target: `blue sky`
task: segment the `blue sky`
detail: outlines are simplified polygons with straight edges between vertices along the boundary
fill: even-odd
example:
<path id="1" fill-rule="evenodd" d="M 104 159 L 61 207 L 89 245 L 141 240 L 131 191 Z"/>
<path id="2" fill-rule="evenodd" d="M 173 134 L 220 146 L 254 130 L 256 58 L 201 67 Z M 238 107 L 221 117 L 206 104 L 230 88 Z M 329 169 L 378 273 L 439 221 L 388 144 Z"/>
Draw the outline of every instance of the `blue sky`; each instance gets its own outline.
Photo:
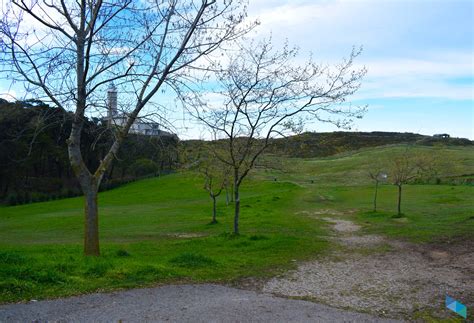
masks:
<path id="1" fill-rule="evenodd" d="M 353 98 L 354 102 L 361 105 L 368 104 L 369 108 L 365 117 L 355 123 L 353 129 L 361 131 L 390 131 L 415 132 L 430 135 L 437 133 L 448 133 L 453 136 L 474 139 L 474 66 L 473 61 L 474 13 L 473 0 L 440 0 L 436 1 L 418 0 L 376 0 L 354 1 L 330 0 L 250 0 L 249 11 L 250 19 L 258 18 L 261 23 L 252 36 L 263 37 L 271 34 L 275 45 L 283 44 L 286 39 L 293 45 L 300 46 L 302 55 L 312 52 L 315 60 L 327 63 L 335 63 L 349 54 L 353 45 L 365 47 L 357 64 L 367 66 L 368 72 L 361 89 Z M 197 128 L 183 130 L 177 123 L 178 135 L 184 139 L 200 136 Z M 306 130 L 323 131 L 332 131 L 338 128 L 325 124 L 316 123 L 307 125 Z M 9 91 L 7 83 L 0 83 L 0 95 L 5 97 Z M 21 90 L 13 88 L 9 93 L 14 95 Z M 182 114 L 177 114 L 176 119 L 182 118 Z"/>
<path id="2" fill-rule="evenodd" d="M 368 72 L 361 90 L 354 98 L 354 102 L 369 105 L 368 113 L 354 125 L 354 130 L 367 131 L 381 130 L 386 131 L 416 132 L 430 135 L 435 133 L 446 132 L 454 136 L 474 138 L 474 102 L 473 98 L 474 78 L 473 51 L 474 25 L 472 1 L 381 0 L 365 1 L 311 0 L 252 0 L 249 9 L 251 17 L 260 17 L 261 25 L 258 30 L 259 35 L 271 34 L 275 43 L 282 43 L 287 38 L 290 43 L 300 46 L 302 52 L 312 52 L 316 60 L 333 63 L 348 53 L 353 45 L 365 47 L 359 63 L 368 67 Z M 338 130 L 331 126 L 322 124 L 313 124 L 308 129 L 319 131 Z"/>

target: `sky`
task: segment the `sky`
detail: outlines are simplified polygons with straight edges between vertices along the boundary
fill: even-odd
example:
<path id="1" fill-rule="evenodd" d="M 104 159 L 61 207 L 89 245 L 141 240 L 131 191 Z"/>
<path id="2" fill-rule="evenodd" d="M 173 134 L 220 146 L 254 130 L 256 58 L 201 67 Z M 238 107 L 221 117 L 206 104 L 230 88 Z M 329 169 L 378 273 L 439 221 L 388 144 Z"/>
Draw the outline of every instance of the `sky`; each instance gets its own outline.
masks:
<path id="1" fill-rule="evenodd" d="M 363 46 L 363 52 L 356 62 L 357 66 L 366 66 L 368 73 L 362 83 L 360 91 L 352 97 L 352 103 L 368 106 L 368 111 L 363 118 L 355 122 L 352 129 L 356 131 L 387 131 L 412 132 L 430 135 L 446 132 L 452 136 L 474 139 L 474 65 L 473 61 L 474 17 L 474 2 L 470 0 L 345 0 L 249 0 L 249 19 L 258 19 L 261 25 L 250 35 L 257 38 L 271 36 L 275 46 L 282 45 L 287 39 L 290 45 L 300 46 L 302 56 L 313 54 L 314 60 L 324 63 L 336 63 L 348 56 L 353 46 Z M 177 124 L 178 135 L 183 139 L 201 136 L 198 128 L 185 129 Z M 333 131 L 338 130 L 335 126 L 319 123 L 309 123 L 304 130 L 311 131 Z M 17 94 L 14 88 L 9 88 L 5 82 L 0 83 L 0 96 L 10 99 Z"/>
<path id="2" fill-rule="evenodd" d="M 379 0 L 353 1 L 331 0 L 255 0 L 250 2 L 249 11 L 250 17 L 259 17 L 261 24 L 257 31 L 258 35 L 271 34 L 274 42 L 282 43 L 287 39 L 292 44 L 300 47 L 302 53 L 312 52 L 316 61 L 335 62 L 348 55 L 353 46 L 363 46 L 363 52 L 356 63 L 367 67 L 368 73 L 362 83 L 362 88 L 353 98 L 354 103 L 369 106 L 366 115 L 355 123 L 353 129 L 360 131 L 388 131 L 413 132 L 425 134 L 448 133 L 452 136 L 474 139 L 474 66 L 473 61 L 474 15 L 473 1 L 440 0 L 436 1 L 418 0 Z M 338 128 L 325 124 L 308 125 L 308 130 L 319 131 L 332 131 Z"/>

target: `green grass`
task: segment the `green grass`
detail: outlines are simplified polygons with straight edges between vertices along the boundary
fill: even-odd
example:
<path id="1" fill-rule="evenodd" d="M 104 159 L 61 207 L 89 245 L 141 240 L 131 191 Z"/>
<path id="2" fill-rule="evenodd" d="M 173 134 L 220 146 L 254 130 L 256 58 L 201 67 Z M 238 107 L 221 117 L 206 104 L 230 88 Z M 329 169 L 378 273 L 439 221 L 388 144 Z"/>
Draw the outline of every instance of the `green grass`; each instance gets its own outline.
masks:
<path id="1" fill-rule="evenodd" d="M 276 178 L 280 181 L 289 181 L 305 187 L 304 198 L 313 209 L 333 210 L 345 213 L 355 221 L 363 225 L 366 232 L 386 235 L 390 237 L 405 239 L 415 242 L 441 242 L 455 239 L 459 240 L 466 239 L 472 240 L 474 236 L 474 185 L 404 185 L 402 199 L 402 217 L 397 216 L 397 188 L 387 183 L 380 186 L 378 198 L 378 213 L 372 213 L 374 188 L 368 175 L 369 171 L 374 169 L 374 165 L 389 165 L 391 160 L 406 149 L 407 145 L 392 145 L 375 148 L 368 148 L 324 158 L 304 159 L 290 158 L 282 161 L 283 169 L 279 171 L 259 172 L 258 177 L 262 179 L 271 179 Z M 436 161 L 435 165 L 441 178 L 451 178 L 472 177 L 474 173 L 474 149 L 470 147 L 448 147 L 410 146 L 410 151 L 415 154 L 422 154 L 433 157 Z"/>
<path id="2" fill-rule="evenodd" d="M 318 201 L 318 208 L 341 211 L 345 210 L 350 218 L 362 225 L 365 232 L 386 235 L 393 238 L 400 238 L 415 242 L 442 242 L 451 240 L 474 239 L 474 187 L 470 186 L 426 185 L 406 185 L 403 190 L 402 197 L 402 216 L 397 216 L 397 187 L 386 184 L 379 188 L 377 213 L 372 211 L 374 190 L 372 186 L 326 186 L 310 189 L 311 194 L 308 194 L 308 200 Z"/>
<path id="3" fill-rule="evenodd" d="M 434 159 L 434 165 L 439 171 L 439 176 L 444 183 L 453 178 L 474 178 L 474 147 L 443 147 L 421 146 L 392 145 L 381 147 L 361 149 L 323 158 L 302 159 L 296 158 L 279 158 L 284 172 L 277 172 L 271 171 L 266 173 L 267 177 L 276 177 L 282 180 L 290 180 L 306 184 L 312 181 L 319 186 L 334 185 L 366 185 L 371 183 L 368 173 L 374 170 L 375 164 L 389 171 L 391 159 L 402 153 L 408 148 L 411 153 L 429 156 Z"/>
<path id="4" fill-rule="evenodd" d="M 298 217 L 294 212 L 302 207 L 297 204 L 302 188 L 292 183 L 249 181 L 242 193 L 241 237 L 232 235 L 232 208 L 225 206 L 222 198 L 219 205 L 218 224 L 210 226 L 211 212 L 211 202 L 202 187 L 202 180 L 191 173 L 182 173 L 138 182 L 100 194 L 100 228 L 102 256 L 98 259 L 82 257 L 82 233 L 83 219 L 81 198 L 76 198 L 11 207 L 0 208 L 0 302 L 6 302 L 53 297 L 98 291 L 174 282 L 227 282 L 248 276 L 267 277 L 294 265 L 291 259 L 307 259 L 323 252 L 328 244 L 324 239 L 324 231 L 314 220 Z"/>
<path id="5" fill-rule="evenodd" d="M 189 282 L 229 282 L 246 277 L 269 277 L 295 266 L 294 260 L 303 260 L 317 257 L 332 250 L 326 238 L 328 224 L 314 216 L 315 211 L 325 211 L 347 217 L 361 224 L 366 232 L 417 242 L 440 242 L 456 239 L 474 239 L 474 187 L 465 185 L 406 185 L 403 193 L 402 217 L 396 217 L 396 187 L 387 184 L 380 186 L 378 212 L 371 212 L 373 188 L 366 174 L 376 160 L 389 160 L 403 150 L 404 146 L 390 146 L 358 151 L 324 159 L 285 159 L 283 171 L 256 171 L 244 184 L 242 193 L 241 236 L 232 235 L 232 207 L 224 205 L 225 198 L 221 195 L 218 206 L 218 224 L 209 225 L 211 218 L 211 201 L 202 187 L 204 181 L 193 173 L 181 173 L 137 182 L 99 194 L 100 232 L 102 256 L 98 258 L 82 257 L 83 211 L 82 197 L 10 207 L 0 207 L 0 302 L 8 302 L 46 298 L 159 284 Z M 460 176 L 473 173 L 474 158 L 472 148 L 454 147 L 443 149 L 436 147 L 415 147 L 421 151 L 441 157 L 441 175 Z"/>

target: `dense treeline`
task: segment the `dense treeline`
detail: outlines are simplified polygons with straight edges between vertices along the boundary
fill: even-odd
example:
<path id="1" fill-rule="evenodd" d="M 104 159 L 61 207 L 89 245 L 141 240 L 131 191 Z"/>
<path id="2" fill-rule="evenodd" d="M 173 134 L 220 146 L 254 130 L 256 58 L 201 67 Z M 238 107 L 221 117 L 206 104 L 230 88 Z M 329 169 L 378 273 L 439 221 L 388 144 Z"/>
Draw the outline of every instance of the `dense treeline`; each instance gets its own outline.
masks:
<path id="1" fill-rule="evenodd" d="M 61 109 L 49 106 L 39 101 L 25 101 L 9 102 L 0 98 L 0 201 L 9 204 L 18 204 L 80 194 L 80 189 L 70 167 L 66 143 L 71 127 L 72 114 Z M 178 138 L 174 136 L 153 137 L 133 134 L 127 138 L 111 170 L 107 173 L 103 182 L 102 189 L 110 188 L 140 177 L 169 172 L 175 169 L 178 157 Z M 105 155 L 114 134 L 100 119 L 90 117 L 84 124 L 81 143 L 85 162 L 91 169 L 95 169 L 99 160 Z"/>

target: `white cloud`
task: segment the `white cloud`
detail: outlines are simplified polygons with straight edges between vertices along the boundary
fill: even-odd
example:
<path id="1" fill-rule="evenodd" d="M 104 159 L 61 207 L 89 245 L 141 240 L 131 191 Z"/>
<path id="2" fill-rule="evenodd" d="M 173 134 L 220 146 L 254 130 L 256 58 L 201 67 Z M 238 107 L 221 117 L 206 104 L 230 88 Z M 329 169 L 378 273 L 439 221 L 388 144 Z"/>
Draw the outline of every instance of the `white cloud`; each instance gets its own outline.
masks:
<path id="1" fill-rule="evenodd" d="M 10 101 L 15 101 L 18 99 L 17 94 L 14 90 L 10 89 L 11 90 L 6 90 L 0 89 L 0 98 Z"/>
<path id="2" fill-rule="evenodd" d="M 363 89 L 356 95 L 357 99 L 392 97 L 433 97 L 451 99 L 472 99 L 472 87 L 451 81 L 455 78 L 471 78 L 474 73 L 472 51 L 466 49 L 466 44 L 472 44 L 472 40 L 465 39 L 464 47 L 455 46 L 445 38 L 437 38 L 439 30 L 432 24 L 437 22 L 433 17 L 443 17 L 443 10 L 450 5 L 442 2 L 431 5 L 422 1 L 407 2 L 403 1 L 346 1 L 338 0 L 326 1 L 284 0 L 268 2 L 261 0 L 250 3 L 250 14 L 252 18 L 259 17 L 261 21 L 258 36 L 272 31 L 274 42 L 278 44 L 288 37 L 292 44 L 300 45 L 304 51 L 314 51 L 316 60 L 331 63 L 337 63 L 339 59 L 348 53 L 352 45 L 362 44 L 365 48 L 361 56 L 357 60 L 357 67 L 365 65 L 369 72 L 363 82 Z M 455 21 L 443 21 L 443 31 L 459 27 Z"/>
<path id="3" fill-rule="evenodd" d="M 404 97 L 407 98 L 420 98 L 424 97 L 441 98 L 457 100 L 473 100 L 473 95 L 472 84 L 452 82 L 453 79 L 458 78 L 472 77 L 472 72 L 473 66 L 471 56 L 466 53 L 454 53 L 450 52 L 423 59 L 396 58 L 378 59 L 370 61 L 366 61 L 364 65 L 368 68 L 368 73 L 361 90 L 356 96 L 357 99 L 370 98 Z"/>
<path id="4" fill-rule="evenodd" d="M 473 69 L 472 54 L 460 52 L 456 53 L 449 52 L 444 54 L 440 53 L 437 57 L 427 57 L 424 59 L 402 58 L 398 58 L 376 59 L 360 63 L 366 66 L 370 77 L 394 77 L 407 76 L 411 75 L 421 77 L 441 77 L 446 78 L 472 75 Z"/>
<path id="5" fill-rule="evenodd" d="M 52 42 L 57 37 L 53 37 L 53 33 L 51 29 L 47 27 L 32 16 L 26 13 L 10 1 L 2 1 L 0 9 L 2 14 L 7 21 L 13 25 L 19 21 L 20 22 L 18 30 L 19 34 L 24 34 L 28 33 L 29 37 L 23 37 L 16 40 L 25 45 L 32 46 L 36 44 L 43 44 Z M 67 33 L 72 33 L 72 29 L 67 22 L 65 17 L 55 10 L 40 2 L 34 2 L 24 1 L 29 8 L 32 8 L 32 12 L 45 22 L 63 28 Z M 71 0 L 72 1 L 66 1 L 66 6 L 69 8 L 75 7 L 75 2 Z M 59 35 L 59 32 L 54 32 Z"/>

